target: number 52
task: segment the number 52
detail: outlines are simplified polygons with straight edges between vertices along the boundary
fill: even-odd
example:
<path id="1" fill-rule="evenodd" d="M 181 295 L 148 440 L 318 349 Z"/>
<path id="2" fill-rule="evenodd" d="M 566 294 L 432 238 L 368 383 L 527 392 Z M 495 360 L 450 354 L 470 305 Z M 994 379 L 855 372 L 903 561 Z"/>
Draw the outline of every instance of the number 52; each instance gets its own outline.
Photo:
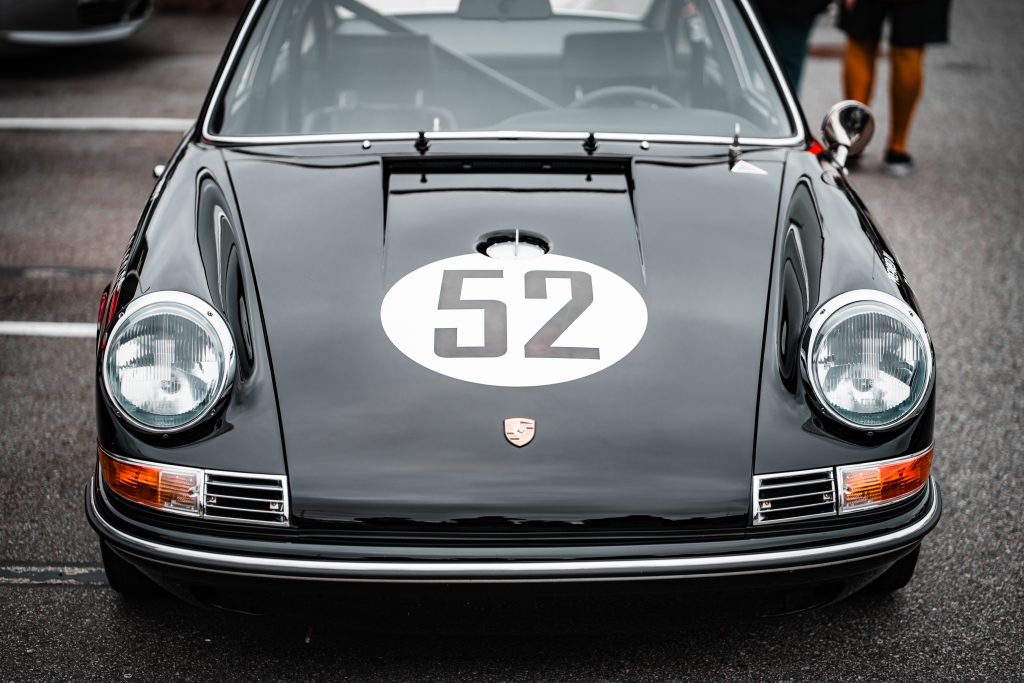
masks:
<path id="1" fill-rule="evenodd" d="M 465 300 L 461 298 L 463 281 L 469 279 L 502 279 L 505 272 L 497 270 L 444 270 L 437 310 L 482 310 L 484 314 L 484 344 L 480 346 L 458 346 L 456 328 L 435 328 L 434 333 L 434 354 L 443 358 L 497 358 L 505 355 L 508 350 L 508 319 L 506 303 L 495 300 Z M 590 274 L 582 271 L 553 271 L 537 270 L 524 273 L 525 299 L 546 299 L 548 279 L 568 279 L 571 287 L 571 299 L 549 321 L 542 326 L 524 346 L 525 358 L 600 359 L 599 348 L 582 347 L 552 346 L 558 339 L 593 303 L 593 286 Z"/>

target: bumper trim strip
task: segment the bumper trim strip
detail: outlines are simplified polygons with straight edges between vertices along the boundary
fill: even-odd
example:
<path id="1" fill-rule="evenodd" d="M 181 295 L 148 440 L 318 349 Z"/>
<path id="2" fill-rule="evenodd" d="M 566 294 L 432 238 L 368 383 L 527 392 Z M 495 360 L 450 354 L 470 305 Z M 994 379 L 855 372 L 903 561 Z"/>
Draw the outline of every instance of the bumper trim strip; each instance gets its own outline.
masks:
<path id="1" fill-rule="evenodd" d="M 200 570 L 289 577 L 330 578 L 341 580 L 426 581 L 444 579 L 493 581 L 632 578 L 669 578 L 723 571 L 741 573 L 854 561 L 917 541 L 936 524 L 941 513 L 940 495 L 933 478 L 929 480 L 931 500 L 928 511 L 914 523 L 883 535 L 836 544 L 779 551 L 692 557 L 559 561 L 377 561 L 302 559 L 230 554 L 172 546 L 136 537 L 115 528 L 100 514 L 96 504 L 95 477 L 89 487 L 90 517 L 99 532 L 131 553 L 160 562 L 193 567 Z"/>
<path id="2" fill-rule="evenodd" d="M 70 30 L 58 30 L 54 31 L 40 30 L 15 30 L 0 32 L 0 38 L 16 44 L 38 46 L 86 46 L 122 40 L 132 35 L 148 20 L 148 13 L 145 17 L 125 22 L 97 28 L 78 28 Z"/>

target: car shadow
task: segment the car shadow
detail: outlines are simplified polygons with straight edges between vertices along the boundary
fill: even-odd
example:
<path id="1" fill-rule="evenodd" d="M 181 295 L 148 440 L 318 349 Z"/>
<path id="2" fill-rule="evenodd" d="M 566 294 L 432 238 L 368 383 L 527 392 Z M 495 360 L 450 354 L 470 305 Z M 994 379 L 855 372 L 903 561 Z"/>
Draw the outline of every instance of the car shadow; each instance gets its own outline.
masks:
<path id="1" fill-rule="evenodd" d="M 253 653 L 259 653 L 260 678 L 302 680 L 325 675 L 354 680 L 522 679 L 575 680 L 586 670 L 586 680 L 638 680 L 661 671 L 702 681 L 701 671 L 726 680 L 728 671 L 741 677 L 785 664 L 785 660 L 812 662 L 822 656 L 824 645 L 854 642 L 865 637 L 856 624 L 864 622 L 864 613 L 872 614 L 873 638 L 899 638 L 907 620 L 899 618 L 908 605 L 901 593 L 891 597 L 855 596 L 837 604 L 803 613 L 769 618 L 735 612 L 722 615 L 702 610 L 690 611 L 684 601 L 652 613 L 649 604 L 604 604 L 596 612 L 590 603 L 552 609 L 548 604 L 504 606 L 502 611 L 476 613 L 465 603 L 421 614 L 392 612 L 383 603 L 375 620 L 363 612 L 343 609 L 311 615 L 252 617 L 193 607 L 167 595 L 140 601 L 119 599 L 114 615 L 142 651 L 190 633 L 189 654 L 216 662 L 217 669 L 242 671 L 252 666 Z"/>
<path id="2" fill-rule="evenodd" d="M 60 47 L 47 48 L 20 46 L 4 46 L 0 55 L 0 77 L 13 81 L 48 80 L 56 78 L 83 77 L 138 68 L 146 63 L 166 57 L 169 53 L 150 41 L 137 40 L 133 38 L 122 42 L 88 46 Z"/>

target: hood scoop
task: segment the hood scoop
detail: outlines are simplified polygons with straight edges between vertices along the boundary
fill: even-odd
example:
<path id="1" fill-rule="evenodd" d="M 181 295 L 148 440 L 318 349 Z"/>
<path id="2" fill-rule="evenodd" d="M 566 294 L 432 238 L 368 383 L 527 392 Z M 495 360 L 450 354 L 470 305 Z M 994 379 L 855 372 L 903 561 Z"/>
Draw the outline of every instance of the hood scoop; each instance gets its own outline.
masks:
<path id="1" fill-rule="evenodd" d="M 628 164 L 621 161 L 520 159 L 416 160 L 386 163 L 386 207 L 384 233 L 385 283 L 387 287 L 417 267 L 452 256 L 476 252 L 495 258 L 519 256 L 515 241 L 527 245 L 522 256 L 538 253 L 571 256 L 599 264 L 641 287 L 643 282 L 642 248 L 634 216 Z"/>

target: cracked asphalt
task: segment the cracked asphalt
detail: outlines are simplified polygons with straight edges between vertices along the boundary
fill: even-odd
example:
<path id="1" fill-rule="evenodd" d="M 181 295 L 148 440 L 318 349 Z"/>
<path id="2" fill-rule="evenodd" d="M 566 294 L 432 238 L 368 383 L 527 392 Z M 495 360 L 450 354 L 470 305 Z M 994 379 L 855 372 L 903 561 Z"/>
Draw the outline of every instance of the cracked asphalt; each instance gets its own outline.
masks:
<path id="1" fill-rule="evenodd" d="M 952 44 L 928 51 L 926 92 L 911 142 L 919 170 L 910 178 L 894 182 L 879 171 L 887 117 L 885 64 L 881 65 L 876 112 L 880 131 L 854 181 L 884 228 L 917 292 L 938 353 L 937 474 L 946 500 L 943 521 L 924 546 L 916 577 L 908 588 L 888 597 L 859 596 L 814 612 L 768 619 L 688 611 L 648 616 L 641 606 L 620 605 L 595 620 L 584 604 L 481 629 L 443 610 L 431 615 L 437 627 L 365 629 L 346 612 L 313 620 L 253 618 L 202 610 L 169 598 L 129 601 L 117 596 L 102 581 L 95 538 L 82 513 L 82 490 L 93 466 L 92 341 L 0 335 L 0 681 L 71 680 L 356 680 L 655 681 L 688 680 L 813 681 L 1024 680 L 1024 354 L 1024 138 L 1021 134 L 1024 4 L 1002 0 L 956 0 Z M 151 168 L 165 160 L 177 141 L 174 134 L 0 132 L 0 320 L 88 322 L 93 319 L 99 291 L 114 268 L 152 187 Z M 166 15 L 122 45 L 0 59 L 0 116 L 195 116 L 233 24 L 231 18 Z M 839 61 L 822 58 L 810 61 L 801 98 L 813 127 L 839 95 Z M 823 20 L 814 43 L 836 45 L 842 37 Z"/>

